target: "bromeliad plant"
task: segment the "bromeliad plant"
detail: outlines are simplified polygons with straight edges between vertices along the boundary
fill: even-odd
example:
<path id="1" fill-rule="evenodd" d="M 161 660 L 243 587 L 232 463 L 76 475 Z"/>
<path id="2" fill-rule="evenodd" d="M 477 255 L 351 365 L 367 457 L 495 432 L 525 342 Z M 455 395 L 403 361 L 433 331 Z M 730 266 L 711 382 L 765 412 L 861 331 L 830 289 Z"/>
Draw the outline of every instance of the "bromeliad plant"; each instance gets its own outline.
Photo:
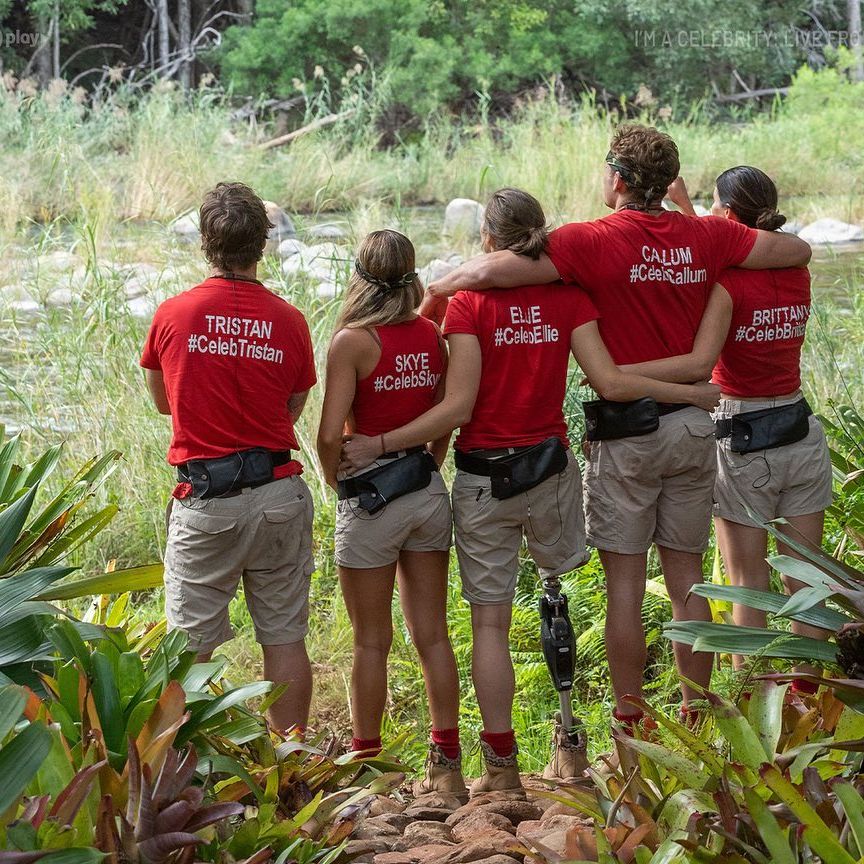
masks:
<path id="1" fill-rule="evenodd" d="M 773 681 L 760 681 L 738 705 L 709 692 L 701 728 L 694 730 L 653 710 L 646 702 L 636 703 L 659 724 L 658 734 L 647 741 L 618 735 L 620 765 L 610 770 L 590 770 L 593 788 L 565 787 L 548 795 L 594 821 L 568 830 L 566 854 L 560 855 L 523 836 L 527 849 L 549 864 L 578 860 L 670 864 L 674 862 L 716 862 L 720 864 L 802 864 L 818 860 L 840 864 L 852 864 L 864 856 L 864 805 L 860 755 L 864 749 L 864 716 L 843 704 L 827 689 L 818 697 L 798 697 Z"/>
<path id="2" fill-rule="evenodd" d="M 800 558 L 780 555 L 769 558 L 769 563 L 778 571 L 802 582 L 805 586 L 790 597 L 775 591 L 760 591 L 736 586 L 708 583 L 695 586 L 692 591 L 711 600 L 738 603 L 767 612 L 775 619 L 788 619 L 821 628 L 833 634 L 826 642 L 771 628 L 743 627 L 729 623 L 705 622 L 669 622 L 663 629 L 668 639 L 690 645 L 696 650 L 782 659 L 798 663 L 809 662 L 829 671 L 841 667 L 844 677 L 796 675 L 833 687 L 842 698 L 860 710 L 864 710 L 864 636 L 864 573 L 837 558 L 805 546 L 778 531 L 776 524 L 784 524 L 782 519 L 763 527 L 796 551 Z"/>
<path id="3" fill-rule="evenodd" d="M 89 461 L 46 503 L 36 507 L 37 493 L 58 464 L 62 447 L 52 447 L 29 465 L 19 465 L 20 440 L 13 436 L 0 449 L 0 684 L 16 681 L 38 690 L 41 686 L 35 670 L 52 656 L 53 648 L 47 632 L 63 612 L 48 601 L 74 598 L 104 591 L 134 590 L 161 584 L 162 567 L 156 565 L 109 573 L 61 585 L 56 585 L 76 569 L 63 563 L 77 548 L 90 540 L 109 523 L 117 511 L 116 505 L 108 504 L 91 513 L 85 512 L 94 492 L 116 467 L 120 455 L 116 450 Z M 85 635 L 93 631 L 87 624 L 76 622 L 72 625 Z"/>

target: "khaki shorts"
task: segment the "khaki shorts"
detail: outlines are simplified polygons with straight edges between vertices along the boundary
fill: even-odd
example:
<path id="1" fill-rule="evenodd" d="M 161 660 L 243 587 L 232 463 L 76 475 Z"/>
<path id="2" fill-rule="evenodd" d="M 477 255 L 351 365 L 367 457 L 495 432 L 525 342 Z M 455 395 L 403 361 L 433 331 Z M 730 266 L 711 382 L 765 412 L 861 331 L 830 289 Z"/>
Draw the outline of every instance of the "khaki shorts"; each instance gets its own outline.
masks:
<path id="1" fill-rule="evenodd" d="M 452 519 L 448 491 L 440 472 L 434 472 L 429 486 L 396 499 L 373 515 L 359 507 L 358 497 L 338 501 L 335 534 L 335 556 L 338 566 L 354 569 L 366 569 L 383 567 L 397 562 L 401 551 L 429 552 L 448 551 L 452 544 Z M 366 471 L 387 463 L 383 459 L 372 464 Z"/>
<path id="2" fill-rule="evenodd" d="M 714 425 L 709 413 L 695 407 L 689 407 L 661 417 L 659 429 L 646 435 L 606 441 L 591 442 L 585 480 L 587 533 L 588 543 L 601 550 L 623 554 L 642 554 L 654 543 L 676 551 L 703 553 L 708 545 L 716 467 Z"/>
<path id="3" fill-rule="evenodd" d="M 718 471 L 714 496 L 714 516 L 745 525 L 757 525 L 747 514 L 745 505 L 765 519 L 806 515 L 826 510 L 832 504 L 832 471 L 829 451 L 822 425 L 816 416 L 810 416 L 808 436 L 797 442 L 772 449 L 742 454 L 730 450 L 731 438 L 717 440 Z M 722 400 L 715 414 L 716 419 L 731 417 L 735 414 L 798 402 L 800 396 L 785 400 L 755 401 Z"/>
<path id="4" fill-rule="evenodd" d="M 257 642 L 266 646 L 300 642 L 308 631 L 308 600 L 310 577 L 313 570 L 312 543 L 313 504 L 311 494 L 304 481 L 298 476 L 281 479 L 228 498 L 174 500 L 170 515 L 165 561 L 166 616 L 170 628 L 183 630 L 189 637 L 189 649 L 202 653 L 209 652 L 234 636 L 227 611 L 242 577 L 246 601 L 254 624 Z"/>
<path id="5" fill-rule="evenodd" d="M 491 497 L 491 478 L 458 471 L 453 486 L 453 505 L 456 546 L 462 583 L 462 596 L 472 604 L 496 604 L 513 602 L 518 574 L 518 555 L 524 535 L 530 553 L 543 577 L 564 574 L 586 563 L 589 557 L 586 547 L 580 471 L 572 452 L 568 452 L 568 466 L 562 473 L 549 478 L 527 492 L 503 500 Z"/>

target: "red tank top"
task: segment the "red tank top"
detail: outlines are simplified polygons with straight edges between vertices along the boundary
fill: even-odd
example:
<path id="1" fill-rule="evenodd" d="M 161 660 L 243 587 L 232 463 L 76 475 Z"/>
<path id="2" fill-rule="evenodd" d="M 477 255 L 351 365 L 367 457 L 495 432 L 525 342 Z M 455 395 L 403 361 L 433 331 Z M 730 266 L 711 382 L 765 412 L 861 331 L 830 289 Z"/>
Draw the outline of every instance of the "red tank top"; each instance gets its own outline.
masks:
<path id="1" fill-rule="evenodd" d="M 801 385 L 800 356 L 811 304 L 809 271 L 803 267 L 773 270 L 726 270 L 718 279 L 733 300 L 733 313 L 729 332 L 712 377 L 724 393 L 745 398 L 784 395 L 796 391 Z"/>
<path id="2" fill-rule="evenodd" d="M 408 321 L 375 328 L 381 347 L 380 359 L 371 374 L 358 381 L 352 408 L 355 433 L 368 436 L 375 436 L 409 423 L 435 405 L 435 396 L 444 368 L 439 330 L 434 323 L 421 316 Z"/>

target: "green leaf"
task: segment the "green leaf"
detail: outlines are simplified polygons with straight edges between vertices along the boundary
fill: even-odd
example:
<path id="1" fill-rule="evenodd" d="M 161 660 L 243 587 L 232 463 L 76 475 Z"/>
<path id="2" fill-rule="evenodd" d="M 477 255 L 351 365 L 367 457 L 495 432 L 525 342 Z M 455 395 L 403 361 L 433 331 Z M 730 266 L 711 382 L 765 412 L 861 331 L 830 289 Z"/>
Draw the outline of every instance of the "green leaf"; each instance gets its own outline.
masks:
<path id="1" fill-rule="evenodd" d="M 667 799 L 663 806 L 658 819 L 658 823 L 666 828 L 667 832 L 686 831 L 691 816 L 695 813 L 717 813 L 717 806 L 712 795 L 706 792 L 693 789 L 683 789 L 676 792 Z"/>
<path id="2" fill-rule="evenodd" d="M 15 435 L 6 442 L 0 451 L 0 501 L 5 501 L 9 499 L 5 494 L 6 487 L 16 459 L 20 441 L 20 435 Z"/>
<path id="3" fill-rule="evenodd" d="M 803 838 L 813 851 L 825 861 L 829 861 L 833 864 L 855 864 L 855 860 L 845 850 L 822 819 L 792 784 L 784 778 L 776 767 L 766 765 L 760 772 L 764 781 L 780 800 L 784 802 L 803 825 Z"/>
<path id="4" fill-rule="evenodd" d="M 48 629 L 48 636 L 60 655 L 65 660 L 76 659 L 83 670 L 89 675 L 91 670 L 91 656 L 90 652 L 81 636 L 70 621 L 60 620 Z"/>
<path id="5" fill-rule="evenodd" d="M 743 791 L 747 808 L 755 823 L 761 839 L 768 851 L 773 864 L 797 864 L 797 861 L 791 850 L 788 838 L 784 833 L 776 819 L 762 800 L 752 789 L 745 787 Z"/>
<path id="6" fill-rule="evenodd" d="M 747 720 L 733 703 L 714 693 L 706 693 L 718 728 L 731 747 L 734 760 L 757 772 L 768 759 L 762 743 Z"/>
<path id="7" fill-rule="evenodd" d="M 810 660 L 829 665 L 836 664 L 836 647 L 835 643 L 808 638 L 766 628 L 757 628 L 697 621 L 671 621 L 663 625 L 663 633 L 665 638 L 693 646 L 693 650 L 715 653 L 734 653 L 746 655 L 759 653 L 767 657 Z"/>
<path id="8" fill-rule="evenodd" d="M 859 850 L 864 850 L 864 802 L 861 795 L 852 784 L 844 780 L 837 780 L 831 784 L 831 789 L 839 800 L 844 810 L 852 833 Z"/>
<path id="9" fill-rule="evenodd" d="M 6 615 L 22 603 L 40 594 L 48 585 L 72 572 L 76 568 L 64 567 L 46 567 L 26 570 L 9 577 L 0 580 L 0 621 L 4 621 Z"/>
<path id="10" fill-rule="evenodd" d="M 27 701 L 26 693 L 21 687 L 14 685 L 7 685 L 0 688 L 0 744 L 4 740 L 20 718 Z"/>
<path id="11" fill-rule="evenodd" d="M 44 616 L 31 616 L 17 621 L 0 629 L 0 668 L 12 664 L 39 659 L 48 659 L 51 655 L 51 644 L 45 639 L 43 626 Z"/>
<path id="12" fill-rule="evenodd" d="M 619 740 L 630 749 L 646 757 L 650 762 L 663 767 L 686 787 L 701 790 L 711 778 L 693 761 L 656 743 L 627 737 Z"/>
<path id="13" fill-rule="evenodd" d="M 786 594 L 752 589 L 729 585 L 720 585 L 709 583 L 699 583 L 691 588 L 691 593 L 707 598 L 735 603 L 775 614 L 786 604 L 789 598 Z M 804 611 L 788 617 L 801 622 L 837 632 L 844 624 L 852 622 L 852 618 L 834 610 L 821 607 Z"/>
<path id="14" fill-rule="evenodd" d="M 55 586 L 39 595 L 37 599 L 48 600 L 64 600 L 93 595 L 120 593 L 127 591 L 139 591 L 159 587 L 163 584 L 163 564 L 157 563 L 100 574 Z"/>
<path id="15" fill-rule="evenodd" d="M 202 726 L 229 708 L 234 706 L 243 704 L 246 700 L 266 694 L 273 685 L 266 681 L 258 681 L 230 690 L 222 695 L 206 702 L 201 703 L 192 708 L 190 720 L 182 727 L 178 736 L 178 745 L 184 743 Z"/>
<path id="16" fill-rule="evenodd" d="M 782 708 L 787 686 L 779 686 L 771 681 L 761 680 L 754 683 L 748 709 L 748 718 L 764 751 L 765 761 L 773 762 L 782 729 Z"/>
<path id="17" fill-rule="evenodd" d="M 33 790 L 37 794 L 48 794 L 54 800 L 60 793 L 72 780 L 75 773 L 60 730 L 56 726 L 47 727 L 51 738 L 51 749 L 39 767 L 33 782 Z"/>
<path id="18" fill-rule="evenodd" d="M 31 781 L 51 749 L 52 743 L 48 730 L 42 724 L 30 724 L 0 750 L 0 775 L 3 779 L 0 789 L 0 815 L 9 810 Z"/>
<path id="19" fill-rule="evenodd" d="M 23 528 L 30 511 L 39 487 L 35 486 L 0 513 L 0 573 L 4 570 L 3 564 L 14 546 Z"/>
<path id="20" fill-rule="evenodd" d="M 98 715 L 108 749 L 115 753 L 123 752 L 126 742 L 126 724 L 121 706 L 120 695 L 110 660 L 98 651 L 92 655 L 92 690 Z"/>
<path id="21" fill-rule="evenodd" d="M 833 592 L 830 587 L 819 588 L 813 587 L 808 587 L 797 590 L 776 614 L 779 617 L 793 618 L 797 614 L 810 610 L 831 596 Z"/>
<path id="22" fill-rule="evenodd" d="M 117 680 L 121 704 L 124 708 L 129 704 L 144 682 L 144 664 L 138 652 L 131 651 L 121 653 L 117 661 L 118 667 Z"/>

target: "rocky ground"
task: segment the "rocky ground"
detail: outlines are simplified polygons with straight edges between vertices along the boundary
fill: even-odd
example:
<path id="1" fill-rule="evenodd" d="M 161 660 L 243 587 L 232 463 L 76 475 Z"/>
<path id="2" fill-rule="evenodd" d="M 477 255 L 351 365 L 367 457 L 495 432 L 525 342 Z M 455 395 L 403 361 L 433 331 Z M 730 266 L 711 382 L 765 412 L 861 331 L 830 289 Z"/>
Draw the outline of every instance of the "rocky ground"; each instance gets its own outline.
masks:
<path id="1" fill-rule="evenodd" d="M 551 791 L 536 779 L 525 777 L 523 781 L 526 787 L 525 792 L 495 792 L 476 797 L 466 803 L 451 795 L 433 793 L 400 802 L 394 797 L 378 797 L 365 820 L 355 829 L 348 847 L 356 862 L 367 864 L 511 864 L 518 862 L 537 864 L 559 860 L 581 850 L 583 837 L 590 842 L 593 837 L 593 823 L 568 806 L 542 794 Z"/>

